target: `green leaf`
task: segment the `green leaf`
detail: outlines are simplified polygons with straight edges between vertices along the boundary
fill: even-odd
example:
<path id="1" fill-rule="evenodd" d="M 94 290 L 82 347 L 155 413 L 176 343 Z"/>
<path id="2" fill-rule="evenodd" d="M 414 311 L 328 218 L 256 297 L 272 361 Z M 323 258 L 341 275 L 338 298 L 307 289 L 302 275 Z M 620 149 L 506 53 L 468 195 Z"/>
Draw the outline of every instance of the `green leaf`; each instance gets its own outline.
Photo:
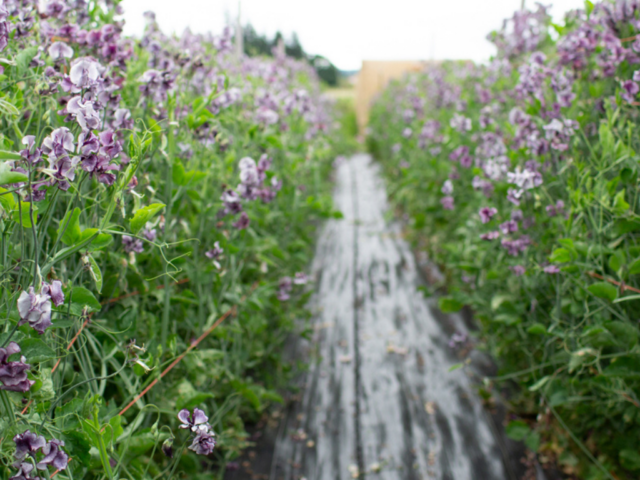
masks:
<path id="1" fill-rule="evenodd" d="M 622 266 L 626 264 L 626 256 L 624 252 L 619 250 L 613 253 L 610 257 L 608 263 L 609 266 L 613 271 L 618 272 L 622 267 Z"/>
<path id="2" fill-rule="evenodd" d="M 19 77 L 22 77 L 26 72 L 29 67 L 30 63 L 36 55 L 38 51 L 38 46 L 34 46 L 22 50 L 16 55 L 15 60 L 17 67 L 17 72 Z"/>
<path id="3" fill-rule="evenodd" d="M 186 173 L 185 169 L 180 159 L 176 158 L 173 163 L 172 172 L 172 179 L 175 184 L 181 186 L 185 185 L 187 182 L 185 181 Z"/>
<path id="4" fill-rule="evenodd" d="M 95 250 L 103 248 L 109 245 L 113 242 L 113 236 L 109 234 L 105 233 L 100 233 L 96 235 L 99 230 L 95 228 L 88 228 L 83 231 L 77 243 L 82 243 L 90 238 L 95 235 L 95 236 L 91 242 L 87 247 L 90 250 Z"/>
<path id="5" fill-rule="evenodd" d="M 533 392 L 538 390 L 544 386 L 548 382 L 550 378 L 549 376 L 544 376 L 546 377 L 543 377 L 539 380 L 529 387 L 529 391 Z"/>
<path id="6" fill-rule="evenodd" d="M 130 221 L 131 229 L 133 233 L 136 233 L 143 228 L 146 223 L 163 209 L 165 205 L 161 203 L 155 203 L 148 206 L 138 209 L 135 213 L 133 217 Z"/>
<path id="7" fill-rule="evenodd" d="M 89 263 L 90 271 L 92 277 L 95 283 L 98 293 L 101 293 L 102 288 L 103 284 L 103 277 L 100 269 L 96 261 L 91 255 L 87 255 Z"/>
<path id="8" fill-rule="evenodd" d="M 452 297 L 441 297 L 438 302 L 440 310 L 444 313 L 453 313 L 459 311 L 464 305 Z"/>
<path id="9" fill-rule="evenodd" d="M 4 185 L 11 184 L 28 182 L 29 179 L 27 175 L 22 173 L 18 172 L 11 171 L 11 166 L 7 162 L 3 163 L 0 163 L 0 185 Z"/>
<path id="10" fill-rule="evenodd" d="M 258 411 L 262 410 L 262 407 L 260 399 L 256 393 L 249 387 L 245 387 L 240 391 L 241 395 L 251 403 L 254 408 Z"/>
<path id="11" fill-rule="evenodd" d="M 597 297 L 612 301 L 616 299 L 618 295 L 618 291 L 616 287 L 611 284 L 607 282 L 598 282 L 593 284 L 588 287 L 588 291 Z"/>
<path id="12" fill-rule="evenodd" d="M 614 209 L 616 213 L 621 214 L 629 210 L 630 206 L 628 202 L 626 202 L 625 197 L 625 189 L 618 192 L 614 198 L 613 205 Z"/>
<path id="13" fill-rule="evenodd" d="M 0 150 L 0 160 L 22 160 L 22 156 L 19 153 L 2 150 Z"/>
<path id="14" fill-rule="evenodd" d="M 103 436 L 105 444 L 108 447 L 113 443 L 123 434 L 124 430 L 121 424 L 122 418 L 119 414 L 110 419 L 108 423 L 105 427 Z"/>
<path id="15" fill-rule="evenodd" d="M 590 348 L 583 348 L 572 353 L 569 361 L 569 371 L 570 373 L 578 369 L 588 358 L 588 356 L 592 356 L 598 353 Z"/>
<path id="16" fill-rule="evenodd" d="M 511 421 L 507 426 L 505 430 L 507 437 L 513 440 L 517 441 L 521 441 L 525 439 L 529 434 L 531 430 L 529 426 L 525 422 L 518 420 L 514 421 Z"/>
<path id="17" fill-rule="evenodd" d="M 630 348 L 638 342 L 638 330 L 631 323 L 615 320 L 605 324 L 606 327 L 612 334 L 616 340 Z"/>
<path id="18" fill-rule="evenodd" d="M 27 358 L 27 363 L 32 364 L 38 363 L 57 358 L 55 351 L 48 346 L 45 342 L 38 338 L 28 338 L 20 341 L 21 354 Z"/>
<path id="19" fill-rule="evenodd" d="M 527 330 L 528 333 L 536 335 L 540 335 L 548 333 L 546 328 L 543 324 L 539 323 L 534 323 L 536 324 L 531 325 Z"/>
<path id="20" fill-rule="evenodd" d="M 624 449 L 620 451 L 619 456 L 620 462 L 624 468 L 633 471 L 640 470 L 640 455 L 637 450 L 628 449 Z"/>
<path id="21" fill-rule="evenodd" d="M 283 147 L 282 143 L 279 138 L 271 135 L 266 138 L 266 141 L 271 145 L 279 149 L 282 149 Z"/>
<path id="22" fill-rule="evenodd" d="M 9 116 L 17 116 L 21 113 L 20 112 L 14 105 L 3 98 L 0 98 L 0 113 Z"/>
<path id="23" fill-rule="evenodd" d="M 92 292 L 87 289 L 83 287 L 74 287 L 71 291 L 71 302 L 81 307 L 81 308 L 88 307 L 89 311 L 99 311 L 102 307 Z"/>
<path id="24" fill-rule="evenodd" d="M 15 198 L 13 193 L 4 193 L 9 191 L 8 190 L 0 187 L 0 204 L 6 213 L 10 213 L 14 211 L 17 205 Z"/>
<path id="25" fill-rule="evenodd" d="M 525 444 L 528 448 L 534 452 L 537 452 L 539 448 L 540 444 L 540 435 L 538 432 L 532 431 L 525 439 Z"/>
<path id="26" fill-rule="evenodd" d="M 465 365 L 462 363 L 459 363 L 455 364 L 450 367 L 449 366 L 448 372 L 450 372 L 454 371 L 463 367 Z"/>
<path id="27" fill-rule="evenodd" d="M 557 263 L 566 263 L 572 261 L 571 254 L 568 249 L 562 248 L 556 248 L 548 259 L 552 262 Z"/>
<path id="28" fill-rule="evenodd" d="M 29 210 L 32 204 L 28 202 L 20 202 L 20 206 L 21 210 L 16 208 L 13 213 L 13 220 L 17 223 L 22 224 L 23 228 L 30 228 L 32 227 L 30 211 Z M 33 205 L 34 215 L 34 223 L 38 224 L 37 223 L 37 205 Z M 22 213 L 22 215 L 19 214 Z"/>
<path id="29" fill-rule="evenodd" d="M 79 222 L 79 219 L 81 212 L 80 208 L 75 208 L 72 212 L 68 212 L 60 223 L 59 227 L 57 231 L 58 236 L 62 235 L 60 239 L 65 245 L 70 246 L 75 244 L 80 237 L 81 233 Z"/>
<path id="30" fill-rule="evenodd" d="M 633 261 L 629 267 L 629 274 L 639 274 L 640 272 L 640 258 L 639 258 L 634 261 Z"/>

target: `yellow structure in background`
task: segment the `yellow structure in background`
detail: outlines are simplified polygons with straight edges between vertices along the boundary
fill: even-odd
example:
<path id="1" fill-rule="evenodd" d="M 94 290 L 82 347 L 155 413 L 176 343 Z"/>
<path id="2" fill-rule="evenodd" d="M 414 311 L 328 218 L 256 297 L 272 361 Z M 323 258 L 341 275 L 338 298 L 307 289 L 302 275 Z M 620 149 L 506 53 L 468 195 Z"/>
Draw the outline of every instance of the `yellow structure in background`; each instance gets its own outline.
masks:
<path id="1" fill-rule="evenodd" d="M 415 72 L 423 70 L 428 62 L 418 61 L 363 61 L 361 71 L 357 74 L 356 85 L 356 112 L 359 130 L 363 134 L 368 122 L 371 104 L 376 94 L 383 90 L 390 80 L 402 77 L 406 72 Z"/>

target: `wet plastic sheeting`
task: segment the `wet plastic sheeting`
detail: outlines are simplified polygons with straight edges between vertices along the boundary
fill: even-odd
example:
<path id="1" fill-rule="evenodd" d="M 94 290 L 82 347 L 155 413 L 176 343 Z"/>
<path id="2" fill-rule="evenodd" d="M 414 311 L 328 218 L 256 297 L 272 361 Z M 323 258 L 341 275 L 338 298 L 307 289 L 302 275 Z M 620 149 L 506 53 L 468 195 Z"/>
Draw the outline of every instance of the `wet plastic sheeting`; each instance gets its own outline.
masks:
<path id="1" fill-rule="evenodd" d="M 477 398 L 463 369 L 447 371 L 458 360 L 448 345 L 448 336 L 430 309 L 429 303 L 417 289 L 420 279 L 411 251 L 400 237 L 398 228 L 383 219 L 388 207 L 384 190 L 376 166 L 367 155 L 357 155 L 338 168 L 335 202 L 345 219 L 329 221 L 322 232 L 313 267 L 317 282 L 313 302 L 315 337 L 308 347 L 317 358 L 306 377 L 300 410 L 283 425 L 277 443 L 271 479 L 337 480 L 353 478 L 358 472 L 370 479 L 396 480 L 401 479 L 502 480 L 506 478 L 499 449 L 486 414 Z"/>

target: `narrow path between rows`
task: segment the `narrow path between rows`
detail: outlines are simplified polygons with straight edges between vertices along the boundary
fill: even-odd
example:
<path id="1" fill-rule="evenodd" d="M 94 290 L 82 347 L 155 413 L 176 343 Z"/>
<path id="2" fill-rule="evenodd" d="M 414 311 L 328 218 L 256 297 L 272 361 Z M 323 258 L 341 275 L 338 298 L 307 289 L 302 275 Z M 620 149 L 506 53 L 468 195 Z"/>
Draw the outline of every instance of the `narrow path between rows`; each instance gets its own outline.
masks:
<path id="1" fill-rule="evenodd" d="M 297 410 L 284 420 L 278 433 L 270 480 L 339 480 L 353 478 L 392 480 L 444 479 L 449 480 L 502 480 L 510 478 L 503 467 L 503 455 L 489 416 L 474 393 L 464 368 L 448 372 L 449 367 L 460 361 L 448 345 L 450 333 L 443 328 L 441 316 L 416 288 L 422 283 L 413 256 L 396 225 L 386 222 L 384 216 L 388 208 L 385 191 L 376 166 L 368 155 L 356 155 L 337 169 L 336 207 L 344 213 L 344 219 L 329 221 L 321 234 L 313 267 L 316 278 L 316 293 L 310 307 L 314 313 L 314 339 L 305 346 L 314 360 L 306 376 Z M 448 322 L 463 322 L 458 318 L 446 318 Z"/>

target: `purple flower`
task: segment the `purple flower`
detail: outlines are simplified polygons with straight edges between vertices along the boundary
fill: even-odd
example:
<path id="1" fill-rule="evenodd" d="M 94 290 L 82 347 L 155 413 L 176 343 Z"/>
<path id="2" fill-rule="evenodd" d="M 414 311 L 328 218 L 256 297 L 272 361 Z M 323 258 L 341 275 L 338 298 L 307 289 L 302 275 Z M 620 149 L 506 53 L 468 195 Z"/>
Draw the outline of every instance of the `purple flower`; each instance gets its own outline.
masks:
<path id="1" fill-rule="evenodd" d="M 472 127 L 472 120 L 460 114 L 455 113 L 450 121 L 450 126 L 454 129 L 460 132 L 471 131 Z"/>
<path id="2" fill-rule="evenodd" d="M 9 361 L 9 357 L 22 351 L 16 342 L 10 342 L 6 348 L 0 348 L 0 381 L 4 385 L 0 386 L 0 390 L 5 390 L 17 392 L 27 392 L 35 382 L 28 379 L 26 371 L 30 369 L 30 365 L 25 363 L 27 359 L 22 355 L 19 361 Z"/>
<path id="3" fill-rule="evenodd" d="M 41 461 L 37 463 L 37 468 L 40 470 L 46 470 L 49 465 L 60 471 L 66 469 L 68 462 L 68 455 L 60 448 L 65 445 L 63 441 L 54 439 L 52 439 L 42 448 L 42 452 L 45 456 Z"/>
<path id="4" fill-rule="evenodd" d="M 502 247 L 506 248 L 509 254 L 509 255 L 516 256 L 525 251 L 531 242 L 530 238 L 525 235 L 516 240 L 509 239 L 503 238 L 501 242 Z"/>
<path id="5" fill-rule="evenodd" d="M 307 275 L 303 272 L 297 272 L 294 277 L 293 282 L 296 285 L 304 285 L 308 283 L 309 279 Z"/>
<path id="6" fill-rule="evenodd" d="M 508 221 L 503 223 L 499 225 L 500 230 L 501 230 L 504 235 L 518 231 L 518 224 L 514 220 L 510 220 Z"/>
<path id="7" fill-rule="evenodd" d="M 64 304 L 64 294 L 62 290 L 62 285 L 61 281 L 57 280 L 53 280 L 51 284 L 44 282 L 41 290 L 41 294 L 49 296 L 53 302 L 55 306 L 59 307 Z"/>
<path id="8" fill-rule="evenodd" d="M 549 217 L 554 217 L 558 215 L 563 215 L 564 213 L 564 208 L 565 204 L 562 200 L 558 200 L 555 205 L 549 205 L 545 207 L 547 213 Z"/>
<path id="9" fill-rule="evenodd" d="M 462 346 L 466 343 L 468 339 L 468 335 L 465 333 L 455 332 L 451 337 L 449 341 L 449 347 L 453 349 L 456 349 Z"/>
<path id="10" fill-rule="evenodd" d="M 56 179 L 63 190 L 67 190 L 70 187 L 68 181 L 73 181 L 75 178 L 75 168 L 80 161 L 80 157 L 70 158 L 67 153 L 75 151 L 74 137 L 70 130 L 64 126 L 55 130 L 47 137 L 43 141 L 42 146 L 42 150 L 48 157 L 49 167 L 43 171 Z"/>
<path id="11" fill-rule="evenodd" d="M 578 128 L 578 124 L 576 121 L 568 119 L 560 120 L 557 118 L 553 118 L 549 124 L 544 126 L 546 139 L 550 141 L 551 148 L 560 151 L 567 151 L 569 142 L 570 138 Z"/>
<path id="12" fill-rule="evenodd" d="M 92 57 L 82 57 L 76 59 L 72 62 L 68 77 L 72 85 L 76 87 L 76 89 L 82 89 L 90 87 L 97 82 L 104 68 Z"/>
<path id="13" fill-rule="evenodd" d="M 519 222 L 523 220 L 523 214 L 522 210 L 518 209 L 514 209 L 511 213 L 511 219 L 514 221 Z"/>
<path id="14" fill-rule="evenodd" d="M 46 445 L 46 441 L 43 436 L 39 436 L 27 430 L 24 433 L 16 435 L 13 439 L 16 446 L 15 456 L 17 460 L 21 461 L 25 459 L 27 455 L 32 456 Z"/>
<path id="15" fill-rule="evenodd" d="M 23 291 L 17 301 L 17 305 L 21 320 L 21 324 L 28 322 L 31 327 L 35 329 L 38 333 L 43 334 L 48 327 L 52 325 L 51 318 L 51 305 L 50 296 L 45 291 L 35 295 L 34 287 L 30 286 L 28 291 Z"/>
<path id="16" fill-rule="evenodd" d="M 73 56 L 74 50 L 65 43 L 63 42 L 57 41 L 50 46 L 48 50 L 49 55 L 53 58 L 54 61 L 58 61 L 62 60 L 66 58 L 70 58 Z"/>
<path id="17" fill-rule="evenodd" d="M 77 122 L 83 130 L 92 130 L 100 128 L 101 122 L 99 114 L 94 108 L 94 103 L 90 100 L 83 101 L 80 96 L 75 96 L 69 100 L 65 108 L 64 112 L 75 118 Z"/>
<path id="18" fill-rule="evenodd" d="M 214 244 L 213 248 L 210 250 L 205 252 L 205 256 L 210 259 L 214 260 L 219 258 L 223 253 L 223 249 L 220 246 L 218 241 L 217 240 Z"/>
<path id="19" fill-rule="evenodd" d="M 140 79 L 143 84 L 139 88 L 143 95 L 148 96 L 157 101 L 161 101 L 166 100 L 168 92 L 173 89 L 175 78 L 169 71 L 162 71 L 162 72 L 152 69 L 145 72 Z"/>
<path id="20" fill-rule="evenodd" d="M 242 212 L 240 216 L 237 221 L 232 224 L 235 229 L 242 230 L 248 228 L 249 224 L 250 224 L 250 220 L 246 212 Z"/>
<path id="21" fill-rule="evenodd" d="M 32 472 L 34 468 L 33 464 L 29 462 L 24 462 L 20 463 L 17 463 L 13 465 L 20 470 L 15 475 L 9 478 L 9 480 L 46 480 L 45 478 L 38 476 L 32 476 Z"/>
<path id="22" fill-rule="evenodd" d="M 514 204 L 514 205 L 519 206 L 520 204 L 520 199 L 525 191 L 518 189 L 518 190 L 509 188 L 507 194 L 507 200 Z"/>
<path id="23" fill-rule="evenodd" d="M 411 128 L 407 127 L 402 131 L 402 136 L 407 139 L 408 139 L 412 136 L 413 132 Z"/>
<path id="24" fill-rule="evenodd" d="M 556 274 L 560 272 L 560 270 L 558 266 L 552 264 L 545 267 L 544 267 L 543 271 L 548 274 Z"/>
<path id="25" fill-rule="evenodd" d="M 479 211 L 479 213 L 482 223 L 485 224 L 491 221 L 492 217 L 497 214 L 497 209 L 492 207 L 482 207 Z"/>
<path id="26" fill-rule="evenodd" d="M 42 151 L 38 148 L 36 148 L 35 141 L 35 136 L 31 135 L 27 135 L 22 139 L 21 143 L 27 147 L 20 151 L 20 155 L 28 162 L 33 165 L 39 163 L 42 159 Z"/>
<path id="27" fill-rule="evenodd" d="M 500 235 L 500 231 L 491 231 L 480 235 L 481 240 L 485 240 L 489 241 L 497 239 Z"/>
<path id="28" fill-rule="evenodd" d="M 192 414 L 186 409 L 182 409 L 178 414 L 178 418 L 182 424 L 178 427 L 182 429 L 187 429 L 194 433 L 204 432 L 208 432 L 211 428 L 208 422 L 208 418 L 203 411 L 195 407 Z"/>
<path id="29" fill-rule="evenodd" d="M 443 210 L 454 210 L 455 206 L 454 205 L 454 198 L 451 196 L 445 196 L 440 200 L 442 205 Z"/>
<path id="30" fill-rule="evenodd" d="M 70 130 L 65 127 L 60 127 L 52 132 L 49 136 L 44 139 L 42 144 L 44 153 L 48 155 L 60 155 L 64 152 L 72 152 L 75 150 L 74 137 Z"/>
<path id="31" fill-rule="evenodd" d="M 278 113 L 271 109 L 263 106 L 264 107 L 259 107 L 256 113 L 255 118 L 257 122 L 262 124 L 266 126 L 267 125 L 272 125 L 278 122 L 279 118 Z"/>
<path id="32" fill-rule="evenodd" d="M 517 265 L 509 267 L 511 269 L 515 276 L 522 276 L 526 271 L 525 267 L 521 265 Z"/>
<path id="33" fill-rule="evenodd" d="M 144 250 L 144 245 L 141 239 L 130 237 L 132 236 L 124 235 L 122 237 L 122 244 L 124 249 L 126 253 L 131 253 L 133 252 L 138 253 L 142 253 Z"/>
<path id="34" fill-rule="evenodd" d="M 174 453 L 173 450 L 173 440 L 172 438 L 168 438 L 163 442 L 162 447 L 162 451 L 164 455 L 168 458 L 173 458 Z"/>
<path id="35" fill-rule="evenodd" d="M 222 194 L 221 199 L 223 201 L 224 207 L 222 211 L 223 216 L 229 214 L 234 214 L 238 213 L 242 211 L 242 206 L 240 197 L 236 191 L 229 189 Z"/>
<path id="36" fill-rule="evenodd" d="M 451 181 L 452 180 L 446 180 L 444 183 L 442 188 L 441 191 L 444 195 L 449 195 L 453 193 L 453 185 Z"/>
<path id="37" fill-rule="evenodd" d="M 289 300 L 290 296 L 289 294 L 292 290 L 293 286 L 293 280 L 289 277 L 282 277 L 279 283 L 279 291 L 277 297 L 280 301 L 285 301 Z"/>
<path id="38" fill-rule="evenodd" d="M 635 81 L 631 80 L 621 81 L 620 85 L 622 89 L 621 96 L 623 99 L 629 103 L 633 103 L 637 95 L 640 91 L 640 87 Z M 635 78 L 635 72 L 634 75 Z"/>
<path id="39" fill-rule="evenodd" d="M 141 231 L 141 235 L 150 242 L 154 242 L 156 240 L 157 236 L 157 232 L 152 223 L 148 221 L 145 225 L 144 229 Z"/>
<path id="40" fill-rule="evenodd" d="M 193 440 L 192 444 L 188 448 L 194 452 L 199 455 L 208 455 L 212 453 L 215 447 L 216 443 L 215 439 L 212 433 L 205 431 L 200 431 Z"/>
<path id="41" fill-rule="evenodd" d="M 539 186 L 542 184 L 542 175 L 537 171 L 526 168 L 524 170 L 517 166 L 516 171 L 507 173 L 507 178 L 508 182 L 516 185 L 520 190 L 529 190 Z"/>

